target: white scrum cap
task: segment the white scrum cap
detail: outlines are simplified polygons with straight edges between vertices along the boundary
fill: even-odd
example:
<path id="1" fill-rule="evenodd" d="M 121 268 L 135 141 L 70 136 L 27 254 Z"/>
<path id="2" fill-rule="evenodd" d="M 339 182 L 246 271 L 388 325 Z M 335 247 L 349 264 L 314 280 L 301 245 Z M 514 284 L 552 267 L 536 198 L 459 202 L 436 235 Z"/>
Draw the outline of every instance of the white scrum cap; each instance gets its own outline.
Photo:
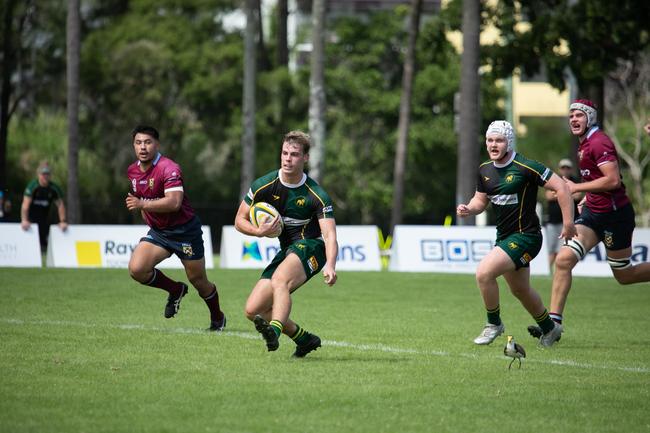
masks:
<path id="1" fill-rule="evenodd" d="M 502 120 L 494 120 L 488 127 L 486 131 L 486 136 L 493 134 L 497 134 L 501 135 L 505 137 L 507 141 L 507 150 L 512 152 L 514 144 L 514 130 L 512 126 L 508 121 Z"/>

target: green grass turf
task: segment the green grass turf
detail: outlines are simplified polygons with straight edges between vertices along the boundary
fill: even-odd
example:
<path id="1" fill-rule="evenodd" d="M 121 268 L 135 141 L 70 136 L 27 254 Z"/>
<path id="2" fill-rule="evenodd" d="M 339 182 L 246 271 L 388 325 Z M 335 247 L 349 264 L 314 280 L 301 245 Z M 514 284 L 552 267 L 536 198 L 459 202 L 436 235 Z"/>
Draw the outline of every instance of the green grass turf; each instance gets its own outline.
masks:
<path id="1" fill-rule="evenodd" d="M 228 330 L 220 335 L 202 331 L 208 324 L 207 309 L 194 290 L 184 299 L 178 317 L 166 321 L 162 315 L 166 293 L 134 283 L 125 270 L 0 269 L 0 432 L 347 432 L 650 432 L 650 284 L 620 287 L 613 279 L 577 278 L 567 307 L 563 340 L 550 350 L 539 349 L 524 329 L 533 321 L 501 282 L 501 309 L 506 328 L 528 351 L 521 369 L 507 370 L 509 360 L 502 355 L 504 336 L 490 346 L 478 347 L 471 342 L 485 323 L 482 302 L 471 275 L 340 272 L 338 285 L 328 288 L 319 276 L 294 294 L 294 320 L 323 338 L 323 347 L 302 360 L 292 359 L 293 343 L 284 335 L 278 352 L 268 353 L 262 340 L 241 312 L 248 293 L 257 278 L 258 271 L 213 270 L 208 274 L 219 284 L 222 304 L 228 316 Z M 551 278 L 533 278 L 534 285 L 548 301 Z M 181 271 L 166 271 L 173 278 L 183 278 Z"/>

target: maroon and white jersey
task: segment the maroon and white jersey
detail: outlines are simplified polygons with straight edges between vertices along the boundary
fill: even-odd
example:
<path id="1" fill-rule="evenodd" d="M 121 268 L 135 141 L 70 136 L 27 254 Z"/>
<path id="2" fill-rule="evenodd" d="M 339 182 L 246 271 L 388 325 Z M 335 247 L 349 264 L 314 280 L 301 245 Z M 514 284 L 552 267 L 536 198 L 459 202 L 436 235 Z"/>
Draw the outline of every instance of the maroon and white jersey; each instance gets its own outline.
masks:
<path id="1" fill-rule="evenodd" d="M 156 200 L 164 197 L 166 192 L 173 191 L 183 191 L 182 173 L 178 164 L 158 153 L 152 165 L 146 172 L 141 172 L 139 160 L 128 167 L 127 173 L 130 183 L 130 191 L 134 196 L 147 200 Z M 184 224 L 193 218 L 195 214 L 185 193 L 180 208 L 177 212 L 142 212 L 147 223 L 150 227 L 158 229 L 166 229 Z"/>
<path id="2" fill-rule="evenodd" d="M 604 164 L 610 163 L 618 160 L 617 152 L 613 143 L 609 137 L 597 127 L 593 127 L 588 133 L 586 138 L 580 145 L 578 151 L 580 172 L 584 182 L 590 181 L 604 177 L 600 167 Z M 592 211 L 596 213 L 604 213 L 616 210 L 630 203 L 623 182 L 617 189 L 603 192 L 587 192 L 585 205 Z"/>

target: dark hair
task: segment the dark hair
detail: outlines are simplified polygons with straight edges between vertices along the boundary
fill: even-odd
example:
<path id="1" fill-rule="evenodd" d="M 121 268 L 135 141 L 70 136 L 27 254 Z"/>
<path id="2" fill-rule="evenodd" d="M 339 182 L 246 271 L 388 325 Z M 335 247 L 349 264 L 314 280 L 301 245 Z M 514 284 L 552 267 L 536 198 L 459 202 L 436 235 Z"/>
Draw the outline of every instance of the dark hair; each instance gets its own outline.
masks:
<path id="1" fill-rule="evenodd" d="M 310 149 L 310 136 L 302 131 L 291 131 L 286 134 L 283 138 L 283 144 L 286 143 L 297 144 L 301 146 L 304 154 L 308 154 Z"/>
<path id="2" fill-rule="evenodd" d="M 138 125 L 133 129 L 132 134 L 132 138 L 135 138 L 135 135 L 139 133 L 145 134 L 150 136 L 157 140 L 159 140 L 159 133 L 154 127 L 146 125 Z"/>

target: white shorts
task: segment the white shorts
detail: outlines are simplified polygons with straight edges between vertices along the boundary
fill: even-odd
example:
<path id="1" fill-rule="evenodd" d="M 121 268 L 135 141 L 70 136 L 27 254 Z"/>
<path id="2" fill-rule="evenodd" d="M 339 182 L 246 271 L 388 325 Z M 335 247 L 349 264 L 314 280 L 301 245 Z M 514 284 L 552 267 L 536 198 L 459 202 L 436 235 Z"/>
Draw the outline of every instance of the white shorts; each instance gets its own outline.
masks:
<path id="1" fill-rule="evenodd" d="M 560 222 L 560 224 L 545 224 L 545 237 L 548 249 L 549 254 L 558 253 L 560 249 L 564 242 L 563 239 L 558 238 L 562 231 L 563 226 Z"/>

